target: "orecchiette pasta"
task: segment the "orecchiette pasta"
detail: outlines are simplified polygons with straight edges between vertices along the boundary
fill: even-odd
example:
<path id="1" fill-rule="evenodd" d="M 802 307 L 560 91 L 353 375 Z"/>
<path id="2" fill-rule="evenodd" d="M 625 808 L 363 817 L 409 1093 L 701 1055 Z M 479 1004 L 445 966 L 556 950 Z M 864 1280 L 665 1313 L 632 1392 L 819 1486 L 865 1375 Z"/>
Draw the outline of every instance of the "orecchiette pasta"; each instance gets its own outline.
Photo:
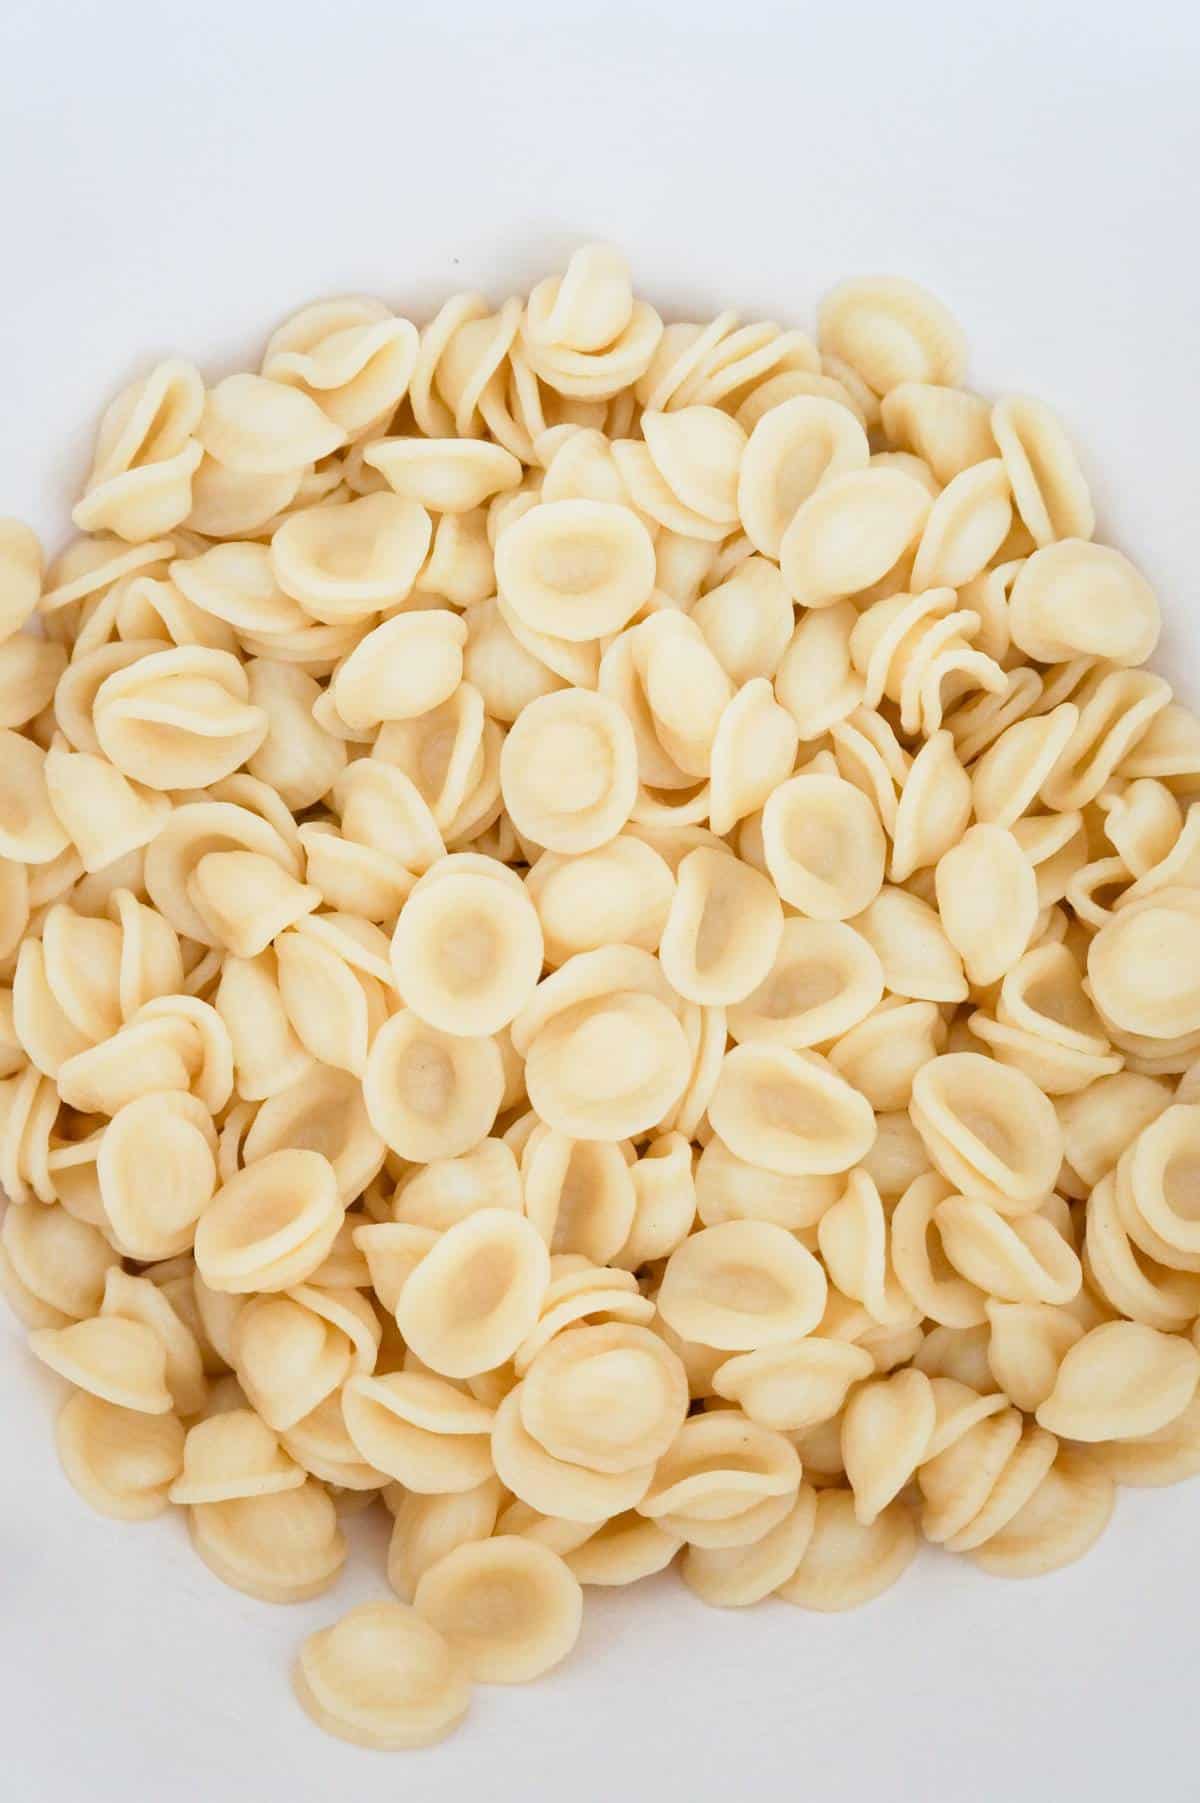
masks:
<path id="1" fill-rule="evenodd" d="M 891 276 L 847 281 L 821 307 L 818 337 L 732 314 L 664 325 L 611 247 L 589 245 L 524 298 L 455 294 L 423 329 L 363 296 L 310 304 L 273 332 L 259 368 L 212 384 L 174 357 L 133 381 L 104 413 L 69 547 L 46 568 L 34 533 L 0 519 L 0 1285 L 40 1360 L 72 1386 L 56 1430 L 66 1477 L 96 1511 L 128 1521 L 183 1507 L 199 1558 L 227 1585 L 279 1604 L 322 1594 L 348 1556 L 338 1517 L 382 1502 L 392 1517 L 386 1576 L 398 1600 L 361 1606 L 303 1642 L 293 1675 L 299 1701 L 328 1732 L 376 1748 L 426 1745 L 462 1719 L 472 1681 L 515 1683 L 550 1669 L 576 1644 L 584 1586 L 629 1585 L 672 1564 L 702 1601 L 737 1609 L 772 1595 L 816 1611 L 866 1604 L 900 1577 L 922 1536 L 998 1575 L 1037 1576 L 1081 1556 L 1106 1526 L 1116 1484 L 1159 1485 L 1200 1472 L 1200 722 L 1144 664 L 1160 638 L 1158 599 L 1131 560 L 1097 541 L 1089 486 L 1061 423 L 1041 401 L 970 393 L 958 323 L 925 291 Z"/>

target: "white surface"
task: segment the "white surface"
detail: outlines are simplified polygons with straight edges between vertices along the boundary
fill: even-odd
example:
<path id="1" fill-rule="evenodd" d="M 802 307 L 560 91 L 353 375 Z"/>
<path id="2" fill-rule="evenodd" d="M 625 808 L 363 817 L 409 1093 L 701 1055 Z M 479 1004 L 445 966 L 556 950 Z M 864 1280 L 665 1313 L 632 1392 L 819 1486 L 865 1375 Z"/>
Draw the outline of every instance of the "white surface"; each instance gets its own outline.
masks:
<path id="1" fill-rule="evenodd" d="M 1058 405 L 1083 447 L 1107 536 L 1134 555 L 1159 587 L 1169 619 L 1163 662 L 1195 703 L 1196 334 L 1199 23 L 1189 3 L 975 6 L 928 0 L 821 6 L 615 0 L 589 5 L 448 0 L 428 11 L 394 0 L 68 5 L 9 5 L 0 28 L 0 159 L 5 277 L 0 293 L 0 510 L 23 513 L 57 538 L 88 455 L 93 417 L 114 388 L 158 353 L 184 351 L 214 374 L 256 353 L 270 326 L 309 296 L 365 288 L 421 315 L 452 286 L 527 284 L 588 235 L 623 242 L 645 293 L 668 311 L 700 318 L 727 304 L 805 323 L 822 288 L 846 272 L 896 270 L 934 286 L 968 328 L 979 387 L 1023 386 Z M 740 1616 L 711 1613 L 671 1582 L 592 1601 L 579 1654 L 559 1674 L 521 1691 L 479 1690 L 465 1731 L 428 1755 L 367 1755 L 321 1737 L 289 1698 L 285 1668 L 297 1638 L 382 1583 L 369 1566 L 314 1606 L 272 1610 L 224 1589 L 192 1558 L 179 1520 L 134 1527 L 93 1519 L 58 1473 L 50 1433 L 52 1390 L 5 1319 L 0 1377 L 0 1729 L 5 1795 L 45 1803 L 422 1798 L 762 1800 L 806 1795 L 857 1803 L 1044 1803 L 1061 1797 L 1195 1799 L 1194 1679 L 1199 1486 L 1121 1498 L 1115 1526 L 1085 1563 L 1042 1583 L 1003 1585 L 931 1554 L 885 1599 L 859 1614 L 825 1619 L 772 1604 Z"/>

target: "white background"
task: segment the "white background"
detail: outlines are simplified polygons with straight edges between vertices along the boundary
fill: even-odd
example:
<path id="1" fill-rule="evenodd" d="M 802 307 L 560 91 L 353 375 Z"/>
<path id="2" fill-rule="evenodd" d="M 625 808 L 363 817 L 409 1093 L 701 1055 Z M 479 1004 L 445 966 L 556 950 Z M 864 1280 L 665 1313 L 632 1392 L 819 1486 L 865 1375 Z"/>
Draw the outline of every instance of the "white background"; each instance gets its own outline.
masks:
<path id="1" fill-rule="evenodd" d="M 941 292 L 970 332 L 979 387 L 1024 386 L 1058 405 L 1084 448 L 1106 535 L 1136 557 L 1159 587 L 1170 623 L 1162 661 L 1194 702 L 1200 633 L 1195 594 L 1200 28 L 1193 5 L 1143 1 L 993 6 L 926 0 L 806 5 L 445 0 L 429 10 L 395 0 L 8 5 L 0 38 L 0 506 L 30 518 L 56 543 L 89 455 L 92 420 L 113 389 L 159 354 L 182 351 L 215 375 L 258 353 L 268 328 L 309 297 L 372 290 L 420 318 L 453 286 L 483 286 L 497 299 L 557 264 L 582 238 L 608 236 L 628 247 L 642 291 L 676 316 L 705 318 L 724 305 L 805 324 L 822 289 L 846 272 L 905 272 Z M 591 1601 L 581 1646 L 569 1666 L 523 1691 L 479 1690 L 465 1731 L 430 1754 L 369 1755 L 324 1739 L 291 1702 L 284 1672 L 297 1638 L 381 1585 L 381 1553 L 332 1597 L 301 1609 L 271 1609 L 224 1589 L 192 1557 L 179 1520 L 129 1527 L 92 1518 L 58 1473 L 50 1434 L 52 1390 L 5 1321 L 0 1369 L 0 1794 L 45 1803 L 208 1803 L 208 1799 L 544 1798 L 822 1799 L 954 1803 L 1195 1799 L 1195 1625 L 1200 1607 L 1200 1486 L 1122 1498 L 1113 1529 L 1085 1563 L 1041 1583 L 1005 1585 L 928 1554 L 890 1596 L 855 1616 L 823 1618 L 771 1604 L 741 1616 L 709 1612 L 671 1581 Z"/>

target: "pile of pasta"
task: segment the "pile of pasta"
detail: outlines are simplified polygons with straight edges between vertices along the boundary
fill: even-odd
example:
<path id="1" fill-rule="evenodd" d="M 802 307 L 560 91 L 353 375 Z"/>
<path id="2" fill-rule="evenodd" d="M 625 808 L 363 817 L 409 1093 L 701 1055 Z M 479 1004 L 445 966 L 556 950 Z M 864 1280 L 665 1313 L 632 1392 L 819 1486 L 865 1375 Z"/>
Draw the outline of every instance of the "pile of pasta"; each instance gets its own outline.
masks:
<path id="1" fill-rule="evenodd" d="M 535 1678 L 574 1646 L 584 1586 L 629 1584 L 671 1565 L 706 1603 L 845 1610 L 887 1590 L 924 1539 L 1007 1577 L 1048 1572 L 1082 1555 L 1108 1523 L 1116 1484 L 1161 1485 L 1200 1471 L 1200 770 L 1200 723 L 1144 665 L 1160 633 L 1156 596 L 1125 555 L 1095 542 L 1090 491 L 1066 432 L 1040 400 L 969 392 L 961 329 L 932 296 L 898 278 L 851 279 L 824 300 L 817 336 L 737 317 L 664 325 L 611 248 L 589 245 L 524 299 L 455 295 L 423 329 L 362 297 L 310 305 L 270 338 L 259 370 L 207 383 L 188 361 L 161 362 L 108 407 L 70 545 L 47 568 L 27 527 L 0 527 L 0 1280 L 37 1357 L 71 1385 L 56 1431 L 68 1479 L 96 1510 L 131 1521 L 182 1508 L 198 1555 L 228 1585 L 277 1603 L 317 1597 L 339 1578 L 346 1513 L 379 1500 L 393 1515 L 386 1600 L 355 1609 L 303 1642 L 293 1680 L 304 1706 L 330 1732 L 383 1748 L 436 1740 L 464 1715 L 471 1685 Z"/>

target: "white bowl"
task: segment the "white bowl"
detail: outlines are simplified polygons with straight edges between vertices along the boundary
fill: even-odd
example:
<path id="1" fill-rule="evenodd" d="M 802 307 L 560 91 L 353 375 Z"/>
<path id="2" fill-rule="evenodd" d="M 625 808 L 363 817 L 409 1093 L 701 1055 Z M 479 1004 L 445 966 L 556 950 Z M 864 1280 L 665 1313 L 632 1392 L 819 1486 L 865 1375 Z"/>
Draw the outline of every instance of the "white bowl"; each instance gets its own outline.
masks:
<path id="1" fill-rule="evenodd" d="M 763 0 L 405 5 L 398 0 L 215 0 L 187 9 L 136 0 L 88 9 L 42 0 L 9 19 L 0 64 L 0 169 L 4 169 L 0 503 L 60 541 L 103 401 L 154 355 L 179 350 L 214 375 L 255 355 L 270 327 L 310 296 L 365 289 L 423 317 L 451 288 L 483 286 L 497 299 L 557 265 L 581 239 L 603 235 L 627 247 L 643 291 L 667 312 L 700 319 L 724 307 L 805 324 L 821 291 L 844 274 L 894 270 L 935 288 L 965 324 L 981 389 L 1026 388 L 1059 408 L 1082 449 L 1107 537 L 1130 553 L 1160 590 L 1168 625 L 1159 662 L 1196 704 L 1200 619 L 1196 606 L 1196 94 L 1200 38 L 1194 9 L 1158 2 L 979 9 L 937 0 L 806 8 Z M 962 1803 L 1195 1796 L 1194 1655 L 1200 1486 L 1122 1495 L 1113 1527 L 1084 1562 L 1046 1581 L 1008 1585 L 929 1553 L 890 1595 L 856 1615 L 826 1618 L 775 1605 L 723 1617 L 670 1580 L 590 1597 L 581 1649 L 563 1670 L 524 1691 L 480 1690 L 461 1734 L 427 1755 L 368 1755 L 322 1737 L 291 1700 L 286 1666 L 300 1636 L 382 1586 L 381 1554 L 320 1603 L 272 1609 L 221 1587 L 192 1556 L 179 1518 L 133 1529 L 91 1516 L 58 1471 L 52 1443 L 52 1387 L 6 1318 L 0 1404 L 6 1424 L 0 1496 L 0 1789 L 20 1803 L 206 1803 L 219 1797 L 300 1803 L 332 1797 L 450 1799 L 830 1799 Z"/>

